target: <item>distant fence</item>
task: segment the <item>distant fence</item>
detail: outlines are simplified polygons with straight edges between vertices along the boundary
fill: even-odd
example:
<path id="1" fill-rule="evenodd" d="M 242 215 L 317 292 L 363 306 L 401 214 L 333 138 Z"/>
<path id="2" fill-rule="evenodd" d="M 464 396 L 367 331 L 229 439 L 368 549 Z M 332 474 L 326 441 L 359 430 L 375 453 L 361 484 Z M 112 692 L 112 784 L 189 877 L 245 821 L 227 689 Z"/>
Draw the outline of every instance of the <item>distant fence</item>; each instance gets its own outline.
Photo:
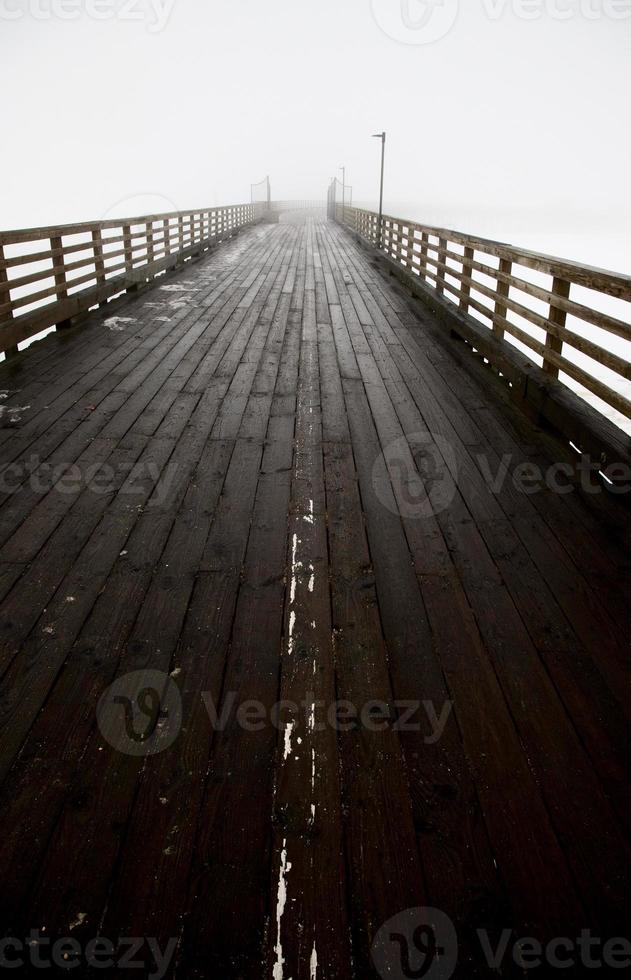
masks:
<path id="1" fill-rule="evenodd" d="M 278 212 L 301 210 L 325 210 L 327 206 L 327 202 L 323 200 L 299 200 L 295 201 L 270 201 L 270 210 Z"/>
<path id="2" fill-rule="evenodd" d="M 25 230 L 0 232 L 0 352 L 15 353 L 18 344 L 52 326 L 63 327 L 78 315 L 122 292 L 143 285 L 157 275 L 231 237 L 238 229 L 261 220 L 266 204 L 243 204 L 233 206 L 47 227 Z"/>
<path id="3" fill-rule="evenodd" d="M 261 181 L 251 185 L 251 203 L 263 203 L 268 205 L 271 199 L 271 188 L 269 175 Z"/>
<path id="4" fill-rule="evenodd" d="M 352 207 L 353 195 L 353 186 L 342 182 L 337 178 L 333 178 L 327 190 L 327 211 L 329 218 L 335 218 L 335 210 L 337 205 L 340 204 Z"/>
<path id="5" fill-rule="evenodd" d="M 435 293 L 487 325 L 497 339 L 513 338 L 514 345 L 529 356 L 548 376 L 569 378 L 603 403 L 611 408 L 625 420 L 631 419 L 631 400 L 623 393 L 631 377 L 631 277 L 453 231 L 383 215 L 381 226 L 376 212 L 336 205 L 335 217 L 405 270 L 411 278 L 433 289 Z M 566 354 L 566 348 L 571 348 L 571 360 Z"/>

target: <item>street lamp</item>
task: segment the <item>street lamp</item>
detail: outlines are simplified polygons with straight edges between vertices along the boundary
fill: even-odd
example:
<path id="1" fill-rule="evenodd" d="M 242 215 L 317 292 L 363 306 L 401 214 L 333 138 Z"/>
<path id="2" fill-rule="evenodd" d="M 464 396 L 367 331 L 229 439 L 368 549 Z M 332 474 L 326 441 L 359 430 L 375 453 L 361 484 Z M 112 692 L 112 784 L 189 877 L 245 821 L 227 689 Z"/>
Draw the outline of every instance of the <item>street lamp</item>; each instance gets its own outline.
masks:
<path id="1" fill-rule="evenodd" d="M 342 172 L 343 177 L 342 184 L 342 196 L 343 218 L 343 223 L 345 223 L 345 170 L 346 170 L 345 166 L 340 166 L 339 168 Z"/>
<path id="2" fill-rule="evenodd" d="M 380 194 L 378 226 L 377 247 L 381 249 L 382 235 L 383 198 L 384 176 L 385 150 L 386 136 L 385 131 L 377 134 L 373 134 L 373 138 L 381 139 L 382 144 L 381 165 Z"/>

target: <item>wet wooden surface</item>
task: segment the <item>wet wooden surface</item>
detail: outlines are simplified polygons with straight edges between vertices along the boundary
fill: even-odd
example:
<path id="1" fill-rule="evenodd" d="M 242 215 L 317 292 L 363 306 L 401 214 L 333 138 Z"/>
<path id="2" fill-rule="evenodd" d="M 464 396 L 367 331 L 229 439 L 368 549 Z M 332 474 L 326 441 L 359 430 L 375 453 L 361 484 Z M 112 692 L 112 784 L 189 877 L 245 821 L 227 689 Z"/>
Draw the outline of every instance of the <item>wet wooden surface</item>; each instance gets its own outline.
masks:
<path id="1" fill-rule="evenodd" d="M 459 977 L 488 975 L 476 929 L 534 936 L 623 935 L 629 921 L 628 650 L 630 634 L 627 509 L 601 495 L 533 489 L 532 471 L 578 458 L 518 413 L 482 361 L 437 327 L 339 226 L 311 219 L 255 228 L 78 331 L 49 339 L 0 369 L 0 692 L 1 924 L 5 935 L 25 938 L 34 927 L 50 938 L 147 937 L 177 941 L 177 976 L 325 980 L 377 977 L 370 948 L 382 924 L 405 909 L 432 906 L 449 915 L 459 934 Z"/>

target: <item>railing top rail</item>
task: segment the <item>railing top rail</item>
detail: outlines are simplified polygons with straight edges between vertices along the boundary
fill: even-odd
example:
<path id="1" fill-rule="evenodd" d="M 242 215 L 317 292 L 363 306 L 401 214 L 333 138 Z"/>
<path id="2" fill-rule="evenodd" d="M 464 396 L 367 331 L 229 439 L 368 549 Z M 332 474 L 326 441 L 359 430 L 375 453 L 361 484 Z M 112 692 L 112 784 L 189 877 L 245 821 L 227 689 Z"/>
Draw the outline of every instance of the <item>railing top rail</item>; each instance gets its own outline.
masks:
<path id="1" fill-rule="evenodd" d="M 188 209 L 180 211 L 163 212 L 155 214 L 147 214 L 82 222 L 21 229 L 0 231 L 0 244 L 18 244 L 22 242 L 35 241 L 52 237 L 57 237 L 90 232 L 95 229 L 119 228 L 123 225 L 141 225 L 151 222 L 231 210 L 237 208 L 246 208 L 255 207 L 257 203 L 241 202 L 235 204 Z"/>
<path id="2" fill-rule="evenodd" d="M 19 350 L 19 345 L 53 326 L 60 328 L 72 325 L 76 318 L 124 293 L 144 287 L 158 276 L 202 254 L 263 217 L 262 208 L 250 203 L 180 211 L 0 232 L 0 350 L 12 358 Z M 28 242 L 35 243 L 30 249 L 15 247 Z"/>
<path id="3" fill-rule="evenodd" d="M 545 254 L 506 243 L 437 226 L 427 225 L 420 222 L 384 214 L 383 220 L 401 225 L 408 228 L 415 228 L 430 235 L 473 247 L 500 258 L 506 258 L 530 268 L 540 271 L 585 287 L 594 289 L 622 299 L 631 300 L 631 275 L 624 274 Z M 353 210 L 371 215 L 376 213 L 369 210 L 347 206 L 348 211 Z"/>
<path id="4" fill-rule="evenodd" d="M 511 383 L 518 396 L 539 399 L 538 409 L 577 446 L 588 444 L 606 458 L 620 452 L 629 457 L 629 436 L 622 436 L 620 430 L 628 432 L 631 419 L 631 358 L 628 351 L 631 338 L 631 276 L 593 267 L 503 243 L 385 214 L 380 227 L 377 212 L 337 205 L 333 216 L 382 252 L 395 271 L 422 296 L 440 297 L 451 328 L 469 340 Z M 550 283 L 519 272 L 520 265 L 551 277 Z M 591 289 L 593 296 L 574 296 L 573 287 Z M 615 307 L 609 299 L 596 303 L 596 293 L 623 302 Z M 500 258 L 497 264 L 485 257 Z M 537 383 L 528 386 L 531 375 Z M 560 382 L 558 390 L 549 385 Z M 581 401 L 570 389 L 581 394 Z"/>

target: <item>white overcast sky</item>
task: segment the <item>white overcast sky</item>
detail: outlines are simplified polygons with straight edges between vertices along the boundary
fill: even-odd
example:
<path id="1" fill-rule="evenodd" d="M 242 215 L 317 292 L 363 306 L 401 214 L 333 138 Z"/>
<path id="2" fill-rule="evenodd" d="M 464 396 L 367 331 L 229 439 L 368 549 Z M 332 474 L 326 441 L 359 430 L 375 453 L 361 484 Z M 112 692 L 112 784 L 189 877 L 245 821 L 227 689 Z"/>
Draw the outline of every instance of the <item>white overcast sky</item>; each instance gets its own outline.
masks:
<path id="1" fill-rule="evenodd" d="M 628 238 L 631 182 L 629 108 L 631 52 L 631 0 L 532 0 L 523 7 L 515 0 L 459 0 L 443 0 L 423 28 L 425 5 L 417 0 L 0 0 L 0 80 L 4 94 L 0 167 L 0 228 L 9 228 L 155 210 L 181 209 L 248 200 L 250 183 L 270 173 L 274 197 L 324 197 L 330 177 L 345 163 L 355 199 L 372 205 L 376 199 L 380 145 L 369 136 L 382 128 L 388 131 L 386 209 L 482 233 L 519 232 L 520 222 L 567 235 L 588 228 L 617 240 Z M 420 43 L 431 29 L 445 35 L 432 43 Z"/>

